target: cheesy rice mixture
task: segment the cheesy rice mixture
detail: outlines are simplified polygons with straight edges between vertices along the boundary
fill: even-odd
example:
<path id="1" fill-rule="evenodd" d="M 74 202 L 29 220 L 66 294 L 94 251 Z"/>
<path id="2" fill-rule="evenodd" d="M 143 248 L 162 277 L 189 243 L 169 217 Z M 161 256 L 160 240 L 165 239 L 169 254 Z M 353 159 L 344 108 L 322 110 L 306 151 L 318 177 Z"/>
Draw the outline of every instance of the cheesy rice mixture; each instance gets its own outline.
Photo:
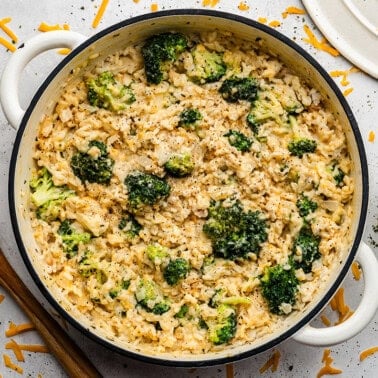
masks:
<path id="1" fill-rule="evenodd" d="M 63 306 L 72 314 L 80 314 L 88 325 L 118 343 L 157 353 L 199 354 L 253 342 L 275 331 L 288 314 L 303 310 L 323 287 L 331 271 L 349 244 L 352 210 L 350 205 L 353 194 L 352 166 L 342 126 L 324 105 L 320 93 L 308 86 L 279 60 L 259 50 L 259 42 L 238 41 L 233 35 L 214 33 L 181 35 L 182 47 L 167 53 L 173 34 L 161 35 L 108 56 L 77 82 L 65 88 L 52 115 L 46 115 L 40 123 L 34 156 L 37 168 L 31 181 L 32 224 L 46 275 L 47 285 L 60 293 Z M 42 179 L 53 181 L 49 189 L 65 194 L 49 199 L 36 199 Z M 273 289 L 270 285 L 274 273 L 278 274 Z M 158 63 L 149 61 L 157 55 Z"/>

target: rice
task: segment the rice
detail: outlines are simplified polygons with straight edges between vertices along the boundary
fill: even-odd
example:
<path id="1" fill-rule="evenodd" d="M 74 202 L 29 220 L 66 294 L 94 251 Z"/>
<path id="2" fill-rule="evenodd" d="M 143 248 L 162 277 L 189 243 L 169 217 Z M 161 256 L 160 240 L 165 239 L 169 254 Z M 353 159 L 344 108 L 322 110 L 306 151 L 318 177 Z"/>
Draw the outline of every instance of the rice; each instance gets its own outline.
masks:
<path id="1" fill-rule="evenodd" d="M 310 216 L 309 223 L 313 233 L 321 238 L 320 247 L 321 259 L 314 264 L 311 272 L 296 271 L 300 284 L 295 305 L 283 304 L 283 313 L 301 312 L 324 286 L 332 269 L 349 244 L 352 213 L 351 202 L 353 195 L 352 165 L 342 127 L 339 122 L 324 105 L 321 95 L 314 89 L 309 87 L 279 60 L 260 51 L 258 45 L 214 32 L 198 35 L 188 35 L 189 40 L 202 43 L 208 50 L 221 52 L 228 67 L 226 75 L 218 82 L 200 85 L 191 81 L 176 64 L 171 66 L 167 78 L 157 85 L 147 85 L 140 45 L 132 46 L 107 57 L 78 82 L 65 88 L 52 115 L 45 115 L 40 124 L 34 157 L 37 166 L 47 168 L 52 175 L 55 185 L 66 185 L 77 193 L 63 202 L 58 221 L 46 222 L 35 216 L 36 208 L 31 204 L 33 226 L 47 285 L 58 293 L 65 308 L 73 314 L 80 314 L 88 325 L 118 343 L 152 353 L 202 354 L 235 345 L 251 343 L 276 331 L 285 316 L 271 313 L 261 293 L 259 278 L 267 267 L 277 264 L 286 264 L 292 252 L 294 239 L 304 224 L 295 202 L 303 194 L 317 202 L 318 208 Z M 203 231 L 211 200 L 219 201 L 231 199 L 241 201 L 245 210 L 260 211 L 269 225 L 267 241 L 263 243 L 259 256 L 235 261 L 219 258 L 207 266 L 206 261 L 213 254 L 211 241 Z M 191 153 L 195 166 L 193 173 L 185 178 L 166 178 L 171 187 L 170 195 L 152 206 L 146 206 L 135 215 L 142 228 L 137 238 L 128 239 L 119 227 L 120 218 L 130 209 L 127 189 L 123 181 L 131 172 L 140 171 L 165 177 L 164 165 L 171 154 Z M 218 91 L 223 81 L 236 75 L 241 78 L 251 76 L 258 79 L 261 93 L 274 92 L 282 105 L 296 99 L 305 109 L 296 115 L 297 123 L 290 127 L 285 123 L 269 120 L 261 124 L 258 139 L 247 126 L 246 118 L 251 106 L 246 100 L 230 103 L 224 100 Z M 225 288 L 228 296 L 250 297 L 250 304 L 237 306 L 237 331 L 229 344 L 216 346 L 209 340 L 208 331 L 198 325 L 199 319 L 212 320 L 216 311 L 207 304 L 217 288 Z M 110 70 L 119 82 L 132 87 L 136 100 L 119 114 L 87 104 L 87 78 Z M 108 185 L 82 182 L 71 169 L 70 162 L 74 153 L 87 150 L 89 141 L 103 140 L 114 162 L 113 175 Z M 154 242 L 168 248 L 171 258 L 186 258 L 191 266 L 189 274 L 176 285 L 170 286 L 164 279 L 161 266 L 155 266 L 146 256 L 146 247 Z M 154 280 L 170 303 L 170 310 L 158 316 L 138 306 L 135 294 L 140 278 Z M 80 245 L 76 256 L 67 260 L 58 231 L 60 220 L 72 220 L 93 236 L 89 243 Z M 317 150 L 300 158 L 291 154 L 287 146 L 297 135 L 316 140 Z M 187 108 L 197 108 L 202 115 L 199 132 L 194 132 L 178 126 L 181 112 Z M 87 250 L 92 253 L 97 267 L 106 274 L 106 282 L 100 283 L 95 275 L 83 276 L 78 268 Z M 232 129 L 247 135 L 254 141 L 249 152 L 240 152 L 223 136 Z M 121 279 L 127 279 L 131 284 L 114 298 L 108 294 Z M 335 161 L 345 174 L 342 186 L 336 185 L 332 168 Z M 174 316 L 185 303 L 189 307 L 188 314 L 183 320 Z M 183 54 L 184 69 L 191 65 L 189 53 Z"/>

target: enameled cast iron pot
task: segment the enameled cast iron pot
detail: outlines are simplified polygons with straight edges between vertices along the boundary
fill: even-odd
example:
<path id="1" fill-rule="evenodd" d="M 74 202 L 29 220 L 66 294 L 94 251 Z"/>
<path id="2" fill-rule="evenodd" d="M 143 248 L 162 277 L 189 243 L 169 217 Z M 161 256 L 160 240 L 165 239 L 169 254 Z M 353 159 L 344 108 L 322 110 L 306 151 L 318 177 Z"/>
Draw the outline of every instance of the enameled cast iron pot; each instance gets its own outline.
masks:
<path id="1" fill-rule="evenodd" d="M 368 174 L 366 158 L 360 133 L 350 108 L 338 88 L 320 65 L 306 52 L 280 33 L 259 23 L 231 14 L 213 11 L 197 10 L 172 10 L 136 17 L 116 24 L 88 39 L 80 34 L 69 31 L 57 31 L 39 35 L 26 42 L 23 48 L 14 53 L 4 70 L 0 90 L 0 96 L 5 115 L 12 126 L 18 130 L 10 165 L 9 190 L 9 201 L 12 223 L 17 243 L 27 268 L 42 292 L 59 313 L 78 329 L 98 342 L 113 350 L 141 360 L 165 365 L 184 366 L 204 366 L 231 362 L 262 352 L 291 337 L 300 342 L 312 345 L 323 346 L 342 342 L 360 332 L 373 317 L 378 306 L 378 263 L 371 249 L 361 241 L 366 215 L 368 200 Z M 200 31 L 210 31 L 216 29 L 230 31 L 238 37 L 249 40 L 261 39 L 270 53 L 276 55 L 312 86 L 316 87 L 326 98 L 330 109 L 336 114 L 344 128 L 354 166 L 355 193 L 353 202 L 354 218 L 351 233 L 352 242 L 322 293 L 313 299 L 305 311 L 289 316 L 285 326 L 278 332 L 241 347 L 230 347 L 220 352 L 176 357 L 169 355 L 147 354 L 111 340 L 97 330 L 90 328 L 80 316 L 69 312 L 52 287 L 46 287 L 37 254 L 33 251 L 38 250 L 29 219 L 28 185 L 33 165 L 33 147 L 39 122 L 43 114 L 52 112 L 61 90 L 67 79 L 96 64 L 96 55 L 105 56 L 156 33 L 172 30 L 187 32 Z M 360 304 L 352 316 L 342 324 L 326 328 L 313 328 L 308 324 L 330 300 L 342 282 L 353 260 L 358 260 L 364 273 L 365 287 Z M 38 90 L 26 112 L 19 106 L 18 81 L 25 66 L 34 57 L 46 50 L 67 47 L 74 49 L 53 71 Z"/>

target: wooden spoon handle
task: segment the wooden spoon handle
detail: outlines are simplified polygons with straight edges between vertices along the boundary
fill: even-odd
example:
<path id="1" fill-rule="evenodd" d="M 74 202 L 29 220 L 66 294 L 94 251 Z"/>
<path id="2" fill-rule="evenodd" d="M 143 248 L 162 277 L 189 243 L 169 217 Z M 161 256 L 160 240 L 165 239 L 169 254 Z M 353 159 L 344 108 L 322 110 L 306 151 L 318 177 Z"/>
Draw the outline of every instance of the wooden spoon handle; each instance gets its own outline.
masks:
<path id="1" fill-rule="evenodd" d="M 35 326 L 36 329 L 44 340 L 49 350 L 57 359 L 70 377 L 91 378 L 103 377 L 102 376 L 80 349 L 64 331 L 61 327 L 52 317 L 40 304 L 21 280 L 8 262 L 0 248 L 0 284 L 7 290 L 29 318 Z"/>

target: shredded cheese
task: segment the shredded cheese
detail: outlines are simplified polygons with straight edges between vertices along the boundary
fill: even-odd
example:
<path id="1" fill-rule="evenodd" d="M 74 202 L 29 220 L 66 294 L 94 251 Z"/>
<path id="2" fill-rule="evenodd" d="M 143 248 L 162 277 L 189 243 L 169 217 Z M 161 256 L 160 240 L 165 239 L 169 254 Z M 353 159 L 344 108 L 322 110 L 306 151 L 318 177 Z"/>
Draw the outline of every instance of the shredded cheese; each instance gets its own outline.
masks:
<path id="1" fill-rule="evenodd" d="M 378 346 L 376 346 L 367 349 L 361 352 L 360 357 L 360 361 L 362 361 L 371 355 L 377 352 L 378 352 Z"/>
<path id="2" fill-rule="evenodd" d="M 294 14 L 299 15 L 306 14 L 305 10 L 303 9 L 298 8 L 293 6 L 289 6 L 282 14 L 282 16 L 285 20 L 289 14 Z"/>
<path id="3" fill-rule="evenodd" d="M 340 288 L 330 302 L 330 305 L 333 311 L 337 311 L 339 316 L 339 320 L 335 323 L 336 325 L 341 323 L 348 319 L 354 312 L 350 310 L 349 306 L 346 305 L 344 299 L 344 289 Z"/>
<path id="4" fill-rule="evenodd" d="M 240 2 L 238 6 L 238 9 L 242 11 L 248 11 L 250 7 L 249 6 L 248 4 L 244 2 Z"/>
<path id="5" fill-rule="evenodd" d="M 320 378 L 328 374 L 333 375 L 342 373 L 342 370 L 335 368 L 331 366 L 333 359 L 330 355 L 330 349 L 325 349 L 323 355 L 322 361 L 325 365 L 320 369 L 317 375 L 317 378 Z"/>
<path id="6" fill-rule="evenodd" d="M 263 366 L 259 369 L 260 373 L 261 374 L 265 373 L 270 367 L 271 369 L 271 371 L 274 372 L 277 370 L 279 363 L 279 362 L 281 355 L 279 351 L 277 350 L 275 350 L 272 355 Z"/>
<path id="7" fill-rule="evenodd" d="M 203 0 L 202 3 L 202 5 L 206 7 L 207 6 L 215 7 L 219 2 L 219 0 Z"/>
<path id="8" fill-rule="evenodd" d="M 92 23 L 92 27 L 95 28 L 98 26 L 101 20 L 108 5 L 109 1 L 110 0 L 102 0 L 101 4 L 100 5 L 99 9 Z"/>
<path id="9" fill-rule="evenodd" d="M 369 133 L 368 137 L 368 141 L 372 143 L 374 143 L 375 139 L 375 132 L 371 130 Z"/>
<path id="10" fill-rule="evenodd" d="M 1 294 L 0 295 L 0 305 L 2 303 L 5 298 L 5 296 Z"/>
<path id="11" fill-rule="evenodd" d="M 6 24 L 12 21 L 13 20 L 9 17 L 8 17 L 0 20 L 0 27 L 10 38 L 14 43 L 16 43 L 18 42 L 18 38 L 17 36 Z"/>
<path id="12" fill-rule="evenodd" d="M 9 50 L 9 51 L 14 52 L 16 51 L 16 46 L 13 44 L 9 42 L 5 39 L 1 37 L 0 38 L 0 44 L 1 44 Z"/>
<path id="13" fill-rule="evenodd" d="M 35 329 L 34 328 L 34 325 L 30 323 L 25 323 L 17 325 L 16 325 L 12 322 L 10 322 L 8 330 L 7 329 L 5 333 L 6 337 L 11 337 L 24 332 Z"/>
<path id="14" fill-rule="evenodd" d="M 8 355 L 4 354 L 3 353 L 3 358 L 5 366 L 21 374 L 23 373 L 23 368 L 12 362 L 11 358 Z"/>
<path id="15" fill-rule="evenodd" d="M 234 366 L 231 362 L 231 364 L 227 364 L 226 367 L 226 378 L 234 378 Z"/>
<path id="16" fill-rule="evenodd" d="M 349 94 L 353 92 L 354 88 L 351 87 L 351 88 L 346 89 L 343 93 L 343 94 L 345 97 L 349 95 Z"/>
<path id="17" fill-rule="evenodd" d="M 60 30 L 70 30 L 70 26 L 68 24 L 58 25 L 60 24 L 50 25 L 44 22 L 41 22 L 41 23 L 38 28 L 38 31 L 43 32 L 55 31 Z"/>
<path id="18" fill-rule="evenodd" d="M 261 23 L 266 24 L 267 22 L 267 18 L 261 17 L 259 17 L 257 21 Z"/>
<path id="19" fill-rule="evenodd" d="M 155 12 L 158 11 L 158 4 L 156 3 L 152 3 L 150 7 L 151 11 L 151 12 Z"/>
<path id="20" fill-rule="evenodd" d="M 350 84 L 350 82 L 348 79 L 348 75 L 351 73 L 355 72 L 359 72 L 359 68 L 358 70 L 357 68 L 352 66 L 350 69 L 346 70 L 335 70 L 330 72 L 331 77 L 342 77 L 340 83 L 342 86 L 346 86 Z"/>
<path id="21" fill-rule="evenodd" d="M 328 327 L 329 326 L 331 325 L 331 321 L 329 320 L 327 316 L 323 315 L 322 314 L 320 318 L 323 324 Z"/>
<path id="22" fill-rule="evenodd" d="M 268 25 L 272 27 L 278 27 L 282 24 L 277 20 L 274 20 L 270 22 L 269 23 Z"/>
<path id="23" fill-rule="evenodd" d="M 315 48 L 319 50 L 321 50 L 330 54 L 335 57 L 340 55 L 340 54 L 336 49 L 329 45 L 327 41 L 323 38 L 322 40 L 318 40 L 308 25 L 304 25 L 303 28 L 308 38 L 303 38 L 303 41 L 310 44 L 311 45 Z"/>
<path id="24" fill-rule="evenodd" d="M 18 344 L 19 348 L 23 351 L 25 351 L 37 353 L 49 353 L 49 351 L 47 347 L 43 345 L 35 344 Z"/>
<path id="25" fill-rule="evenodd" d="M 17 361 L 22 362 L 26 361 L 25 360 L 21 348 L 20 350 L 20 346 L 14 341 L 16 340 L 11 339 L 11 341 L 6 344 L 4 348 L 13 350 L 14 353 L 17 360 Z"/>
<path id="26" fill-rule="evenodd" d="M 353 274 L 353 278 L 358 281 L 361 277 L 361 270 L 359 265 L 358 262 L 354 261 L 351 266 L 352 274 Z"/>
<path id="27" fill-rule="evenodd" d="M 68 55 L 72 50 L 69 48 L 63 48 L 56 51 L 58 52 L 58 53 L 62 55 Z"/>

